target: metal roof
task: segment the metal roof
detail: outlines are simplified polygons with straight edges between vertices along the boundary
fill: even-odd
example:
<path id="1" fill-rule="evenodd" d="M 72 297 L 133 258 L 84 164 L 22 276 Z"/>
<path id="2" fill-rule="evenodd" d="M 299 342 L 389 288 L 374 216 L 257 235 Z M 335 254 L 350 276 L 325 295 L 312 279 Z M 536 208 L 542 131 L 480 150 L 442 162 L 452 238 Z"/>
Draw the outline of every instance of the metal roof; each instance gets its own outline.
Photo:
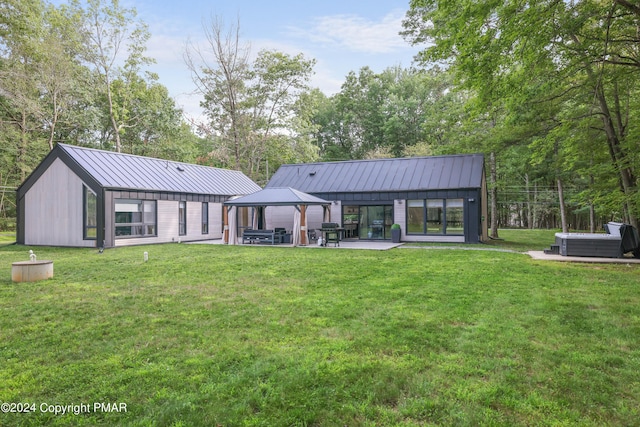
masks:
<path id="1" fill-rule="evenodd" d="M 109 189 L 118 189 L 216 195 L 240 195 L 253 193 L 262 189 L 240 171 L 230 170 L 172 161 L 81 147 L 64 144 L 58 144 L 59 149 L 63 151 L 103 187 Z"/>
<path id="2" fill-rule="evenodd" d="M 234 199 L 226 201 L 224 205 L 239 206 L 279 206 L 302 205 L 329 205 L 331 202 L 325 200 L 297 190 L 289 187 L 283 188 L 278 188 L 272 187 L 244 196 Z"/>
<path id="3" fill-rule="evenodd" d="M 404 191 L 443 190 L 470 188 L 481 188 L 484 170 L 484 157 L 481 153 L 470 155 L 460 155 L 349 161 L 282 165 L 271 178 L 266 188 L 289 186 L 308 193 L 379 192 Z"/>

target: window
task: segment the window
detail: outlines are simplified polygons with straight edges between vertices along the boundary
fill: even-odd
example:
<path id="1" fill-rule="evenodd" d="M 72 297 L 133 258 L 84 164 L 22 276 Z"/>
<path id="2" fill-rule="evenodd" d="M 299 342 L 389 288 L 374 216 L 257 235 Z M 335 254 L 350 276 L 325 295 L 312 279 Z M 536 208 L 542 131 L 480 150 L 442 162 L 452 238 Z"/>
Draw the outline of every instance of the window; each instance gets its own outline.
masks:
<path id="1" fill-rule="evenodd" d="M 115 234 L 117 238 L 138 237 L 147 237 L 156 235 L 156 201 L 149 201 L 126 199 L 116 199 L 115 204 Z"/>
<path id="2" fill-rule="evenodd" d="M 425 208 L 425 200 L 407 200 L 407 234 L 424 234 L 425 226 L 425 220 L 424 216 Z"/>
<path id="3" fill-rule="evenodd" d="M 208 203 L 203 201 L 202 206 L 202 234 L 208 234 L 209 232 L 209 220 L 208 207 Z"/>
<path id="4" fill-rule="evenodd" d="M 447 199 L 446 204 L 446 230 L 447 234 L 464 234 L 464 220 L 463 199 Z"/>
<path id="5" fill-rule="evenodd" d="M 463 199 L 427 199 L 425 200 L 407 200 L 407 233 L 421 235 L 429 234 L 436 235 L 464 235 L 464 206 Z"/>
<path id="6" fill-rule="evenodd" d="M 97 196 L 93 191 L 86 186 L 83 185 L 83 236 L 84 240 L 97 240 Z"/>
<path id="7" fill-rule="evenodd" d="M 180 201 L 179 204 L 179 235 L 183 236 L 187 234 L 186 213 L 186 201 Z"/>
<path id="8" fill-rule="evenodd" d="M 444 200 L 440 199 L 427 199 L 427 234 L 444 234 Z"/>

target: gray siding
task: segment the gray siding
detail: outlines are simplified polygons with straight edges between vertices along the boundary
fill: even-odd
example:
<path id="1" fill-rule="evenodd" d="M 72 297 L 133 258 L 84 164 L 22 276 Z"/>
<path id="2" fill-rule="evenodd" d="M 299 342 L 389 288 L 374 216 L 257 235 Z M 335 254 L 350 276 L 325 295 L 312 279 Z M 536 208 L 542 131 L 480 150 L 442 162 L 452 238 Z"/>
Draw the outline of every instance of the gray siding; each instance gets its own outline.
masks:
<path id="1" fill-rule="evenodd" d="M 187 202 L 187 234 L 179 236 L 179 201 L 157 200 L 157 236 L 145 238 L 123 238 L 115 240 L 115 246 L 125 246 L 161 243 L 194 241 L 221 238 L 222 208 L 220 203 L 209 203 L 209 234 L 202 234 L 202 202 Z M 114 207 L 111 204 L 113 212 Z"/>
<path id="2" fill-rule="evenodd" d="M 265 211 L 266 221 L 266 229 L 285 228 L 289 233 L 293 228 L 293 223 L 295 207 L 293 206 L 268 206 Z"/>
<path id="3" fill-rule="evenodd" d="M 157 237 L 133 238 L 115 238 L 115 246 L 124 246 L 161 243 L 178 242 L 178 201 L 167 201 L 157 200 Z M 114 212 L 115 206 L 111 205 L 111 212 Z"/>
<path id="4" fill-rule="evenodd" d="M 291 232 L 293 228 L 295 206 L 271 206 L 266 208 L 266 229 L 284 228 L 289 232 Z M 306 210 L 307 214 L 307 229 L 309 230 L 320 229 L 323 221 L 323 206 L 307 206 Z M 340 215 L 333 217 L 337 221 L 339 221 Z"/>
<path id="5" fill-rule="evenodd" d="M 209 203 L 209 234 L 203 236 L 203 238 L 218 239 L 222 239 L 222 226 L 223 222 L 222 211 L 222 203 Z"/>
<path id="6" fill-rule="evenodd" d="M 24 212 L 24 245 L 47 245 L 85 247 L 96 247 L 96 240 L 83 240 L 83 181 L 60 160 L 56 159 L 44 173 L 40 179 L 31 187 L 25 195 L 25 206 L 31 207 Z"/>

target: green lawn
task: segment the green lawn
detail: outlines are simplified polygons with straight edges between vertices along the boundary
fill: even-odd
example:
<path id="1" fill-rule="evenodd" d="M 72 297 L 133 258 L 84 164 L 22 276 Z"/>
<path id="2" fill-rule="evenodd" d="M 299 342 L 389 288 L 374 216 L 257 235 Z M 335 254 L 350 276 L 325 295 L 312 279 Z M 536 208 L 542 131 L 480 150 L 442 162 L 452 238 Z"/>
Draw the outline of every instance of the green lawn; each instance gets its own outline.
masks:
<path id="1" fill-rule="evenodd" d="M 16 241 L 16 233 L 14 232 L 0 232 L 0 246 L 13 243 Z"/>
<path id="2" fill-rule="evenodd" d="M 102 255 L 93 250 L 5 246 L 0 249 L 0 402 L 35 403 L 35 414 L 0 414 L 0 425 L 248 426 L 527 425 L 637 426 L 640 415 L 640 270 L 638 266 L 542 262 L 516 252 L 404 249 L 379 251 L 171 244 L 106 250 Z M 28 259 L 28 250 L 33 248 L 39 258 L 55 260 L 55 277 L 47 282 L 13 284 L 10 280 L 10 262 Z M 507 232 L 497 247 L 542 249 L 553 242 L 553 232 Z M 94 403 L 126 403 L 126 412 L 94 411 Z M 54 405 L 83 405 L 73 408 L 82 414 L 53 415 Z M 143 262 L 143 251 L 149 251 L 149 262 Z"/>

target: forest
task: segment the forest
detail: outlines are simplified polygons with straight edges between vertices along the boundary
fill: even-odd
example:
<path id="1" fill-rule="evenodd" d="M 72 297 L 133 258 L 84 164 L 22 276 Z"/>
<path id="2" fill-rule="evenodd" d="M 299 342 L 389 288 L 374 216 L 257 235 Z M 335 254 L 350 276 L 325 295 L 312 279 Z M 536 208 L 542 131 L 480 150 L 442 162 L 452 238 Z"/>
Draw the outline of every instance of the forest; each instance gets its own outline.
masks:
<path id="1" fill-rule="evenodd" d="M 250 54 L 249 44 L 240 37 L 239 22 L 229 25 L 213 18 L 204 26 L 206 45 L 186 44 L 184 58 L 206 117 L 202 122 L 189 122 L 156 76 L 147 69 L 154 59 L 145 54 L 150 31 L 133 10 L 124 7 L 116 0 L 70 1 L 57 7 L 43 0 L 0 0 L 0 230 L 15 228 L 15 190 L 57 142 L 240 170 L 262 186 L 281 164 L 356 159 L 471 153 L 485 154 L 491 209 L 490 221 L 493 238 L 501 227 L 548 228 L 601 231 L 602 224 L 612 220 L 638 225 L 639 208 L 638 173 L 640 166 L 640 87 L 640 7 L 626 0 L 536 1 L 410 0 L 401 32 L 406 42 L 421 49 L 411 67 L 390 66 L 379 74 L 366 66 L 348 73 L 339 92 L 328 96 L 310 85 L 316 60 L 269 49 Z"/>

